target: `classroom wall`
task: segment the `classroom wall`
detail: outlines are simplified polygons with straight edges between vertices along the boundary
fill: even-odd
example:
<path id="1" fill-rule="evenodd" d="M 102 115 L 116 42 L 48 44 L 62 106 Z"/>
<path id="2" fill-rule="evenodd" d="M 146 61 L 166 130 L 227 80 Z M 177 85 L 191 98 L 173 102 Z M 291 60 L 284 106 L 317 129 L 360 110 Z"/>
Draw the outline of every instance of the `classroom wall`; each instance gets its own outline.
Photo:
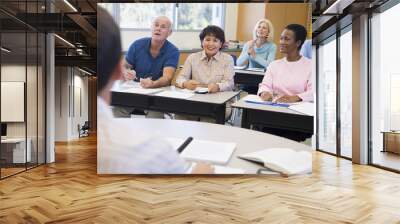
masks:
<path id="1" fill-rule="evenodd" d="M 305 3 L 292 3 L 288 4 L 280 3 L 265 3 L 265 14 L 266 18 L 270 20 L 273 24 L 275 33 L 274 38 L 274 43 L 279 47 L 279 39 L 280 35 L 284 29 L 285 26 L 289 24 L 294 23 L 300 24 L 306 27 L 306 29 L 310 29 L 311 17 L 309 15 L 311 8 L 311 4 Z M 278 59 L 283 57 L 283 56 L 278 49 L 276 57 Z"/>
<path id="2" fill-rule="evenodd" d="M 37 83 L 36 76 L 36 66 L 28 66 L 15 64 L 1 65 L 1 81 L 16 81 L 25 82 L 27 86 L 26 103 L 27 101 L 27 121 L 25 122 L 7 122 L 7 137 L 25 137 L 25 123 L 27 124 L 28 137 L 30 137 L 30 134 L 35 133 L 36 137 L 37 119 L 37 98 L 36 87 Z M 25 79 L 26 73 L 27 71 L 27 77 L 27 83 Z M 39 107 L 42 107 L 42 101 L 41 101 Z M 7 108 L 0 108 L 3 110 L 7 110 Z"/>
<path id="3" fill-rule="evenodd" d="M 265 17 L 265 3 L 240 3 L 238 7 L 237 26 L 238 27 L 237 32 L 237 40 L 243 41 L 247 41 L 253 39 L 253 30 L 255 25 L 257 21 Z"/>

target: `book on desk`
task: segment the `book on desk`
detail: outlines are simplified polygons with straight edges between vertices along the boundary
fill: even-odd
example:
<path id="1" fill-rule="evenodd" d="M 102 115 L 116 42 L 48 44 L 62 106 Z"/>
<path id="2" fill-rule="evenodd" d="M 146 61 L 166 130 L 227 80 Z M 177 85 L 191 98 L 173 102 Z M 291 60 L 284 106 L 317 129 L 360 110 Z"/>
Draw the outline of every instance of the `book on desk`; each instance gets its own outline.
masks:
<path id="1" fill-rule="evenodd" d="M 286 148 L 271 148 L 255 152 L 239 155 L 238 158 L 262 164 L 263 166 L 272 171 L 275 171 L 287 176 L 311 173 L 312 169 L 312 156 L 311 152 L 305 151 L 297 151 L 292 149 Z"/>

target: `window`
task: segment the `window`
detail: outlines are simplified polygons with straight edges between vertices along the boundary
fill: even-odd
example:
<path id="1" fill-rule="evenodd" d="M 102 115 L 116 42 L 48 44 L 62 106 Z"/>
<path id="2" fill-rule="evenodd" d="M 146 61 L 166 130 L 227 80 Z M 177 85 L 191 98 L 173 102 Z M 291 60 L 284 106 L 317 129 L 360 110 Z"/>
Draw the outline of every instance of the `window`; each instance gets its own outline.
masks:
<path id="1" fill-rule="evenodd" d="M 119 13 L 118 19 L 120 27 L 123 29 L 125 28 L 144 29 L 148 29 L 151 27 L 151 23 L 154 18 L 161 15 L 164 15 L 170 18 L 173 18 L 174 12 L 174 4 L 168 3 L 151 3 L 135 4 L 124 3 L 116 5 L 117 9 L 117 13 Z"/>
<path id="2" fill-rule="evenodd" d="M 341 145 L 340 150 L 342 156 L 350 158 L 352 157 L 352 35 L 351 26 L 349 26 L 349 30 L 340 36 L 340 137 L 340 141 Z"/>
<path id="3" fill-rule="evenodd" d="M 225 4 L 221 3 L 132 3 L 121 3 L 117 4 L 107 3 L 100 3 L 100 5 L 109 11 L 113 15 L 115 20 L 119 22 L 121 29 L 150 29 L 152 20 L 156 17 L 162 15 L 169 17 L 173 23 L 173 29 L 176 31 L 197 31 L 202 29 L 208 25 L 216 25 L 222 28 L 224 25 L 223 20 L 224 18 Z"/>
<path id="4" fill-rule="evenodd" d="M 336 94 L 336 36 L 334 36 L 319 46 L 318 51 L 319 56 L 318 59 L 318 74 L 319 78 L 318 89 L 318 115 L 319 119 L 318 126 L 318 149 L 328 152 L 336 154 Z"/>
<path id="5" fill-rule="evenodd" d="M 177 25 L 177 30 L 200 30 L 209 25 L 216 25 L 221 27 L 223 26 L 222 9 L 223 9 L 222 4 L 218 3 L 205 4 L 207 3 L 197 4 L 183 3 L 179 4 L 178 11 L 178 18 L 176 23 Z"/>
<path id="6" fill-rule="evenodd" d="M 394 43 L 398 42 L 398 32 L 395 28 L 400 20 L 400 3 L 382 13 L 376 14 L 371 18 L 371 35 L 372 45 L 371 51 L 372 67 L 370 84 L 371 97 L 370 101 L 371 107 L 370 119 L 372 123 L 370 127 L 372 145 L 372 153 L 371 155 L 373 164 L 397 170 L 400 170 L 400 158 L 399 154 L 393 153 L 384 146 L 384 137 L 383 132 L 400 131 L 400 103 L 399 99 L 400 91 L 400 70 L 398 56 L 398 52 L 400 52 L 400 45 Z M 394 148 L 398 149 L 398 140 L 390 140 L 396 144 Z"/>

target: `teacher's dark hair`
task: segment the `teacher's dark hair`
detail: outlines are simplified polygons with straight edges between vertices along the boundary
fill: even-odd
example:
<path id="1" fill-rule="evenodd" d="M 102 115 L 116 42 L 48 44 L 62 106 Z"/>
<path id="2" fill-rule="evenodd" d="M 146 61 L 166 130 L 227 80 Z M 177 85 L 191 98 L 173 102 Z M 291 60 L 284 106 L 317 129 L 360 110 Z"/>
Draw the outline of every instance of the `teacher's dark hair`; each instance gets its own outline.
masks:
<path id="1" fill-rule="evenodd" d="M 118 26 L 115 22 L 111 15 L 104 9 L 102 7 L 98 7 L 97 16 L 97 44 L 98 48 L 97 53 L 97 68 L 98 80 L 97 78 L 98 93 L 106 86 L 110 79 L 113 72 L 117 66 L 121 59 L 121 46 L 120 31 Z"/>

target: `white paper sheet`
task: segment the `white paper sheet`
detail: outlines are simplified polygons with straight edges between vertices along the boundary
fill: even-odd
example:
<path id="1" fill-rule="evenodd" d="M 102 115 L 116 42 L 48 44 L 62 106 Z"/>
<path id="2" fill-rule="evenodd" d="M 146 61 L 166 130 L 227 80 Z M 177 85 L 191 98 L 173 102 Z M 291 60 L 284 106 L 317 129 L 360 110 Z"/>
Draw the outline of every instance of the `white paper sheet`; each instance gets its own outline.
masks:
<path id="1" fill-rule="evenodd" d="M 115 83 L 112 89 L 112 91 L 117 92 L 122 92 L 140 94 L 153 94 L 159 92 L 164 90 L 161 88 L 143 88 L 140 84 L 139 82 L 129 81 L 121 81 Z"/>
<path id="2" fill-rule="evenodd" d="M 289 109 L 291 109 L 307 115 L 314 116 L 314 104 L 309 102 L 304 102 L 289 106 Z"/>
<path id="3" fill-rule="evenodd" d="M 160 96 L 174 98 L 183 99 L 187 99 L 193 96 L 194 96 L 194 94 L 190 92 L 175 91 L 171 91 L 167 90 L 168 91 L 163 91 L 156 94 L 154 95 Z"/>

